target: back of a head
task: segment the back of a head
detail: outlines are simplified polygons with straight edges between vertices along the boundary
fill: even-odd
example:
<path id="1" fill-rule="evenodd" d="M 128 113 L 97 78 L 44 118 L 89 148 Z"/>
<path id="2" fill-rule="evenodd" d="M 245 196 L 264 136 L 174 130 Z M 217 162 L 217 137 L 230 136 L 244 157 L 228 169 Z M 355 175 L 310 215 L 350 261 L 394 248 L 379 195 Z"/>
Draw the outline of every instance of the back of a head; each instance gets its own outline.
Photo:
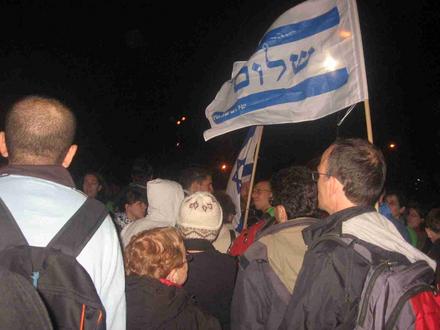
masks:
<path id="1" fill-rule="evenodd" d="M 291 219 L 307 216 L 313 217 L 317 216 L 317 187 L 312 178 L 312 171 L 306 167 L 300 166 L 293 166 L 279 171 L 272 177 L 271 182 L 273 196 L 274 198 L 273 205 L 281 205 L 285 208 L 288 218 Z"/>
<path id="2" fill-rule="evenodd" d="M 179 181 L 183 188 L 184 189 L 188 190 L 193 182 L 199 182 L 204 180 L 209 176 L 212 174 L 206 169 L 201 167 L 189 167 L 187 168 L 186 168 L 181 171 Z"/>
<path id="3" fill-rule="evenodd" d="M 131 172 L 131 178 L 133 183 L 145 186 L 147 181 L 151 180 L 153 177 L 153 168 L 151 164 L 149 163 L 147 159 L 143 158 L 138 158 L 136 159 L 135 159 L 132 165 Z"/>
<path id="4" fill-rule="evenodd" d="M 386 176 L 386 164 L 381 150 L 366 140 L 365 139 L 342 139 L 338 140 L 330 146 L 331 150 L 328 157 L 328 161 L 327 174 L 336 178 L 343 185 L 345 194 L 350 201 L 356 205 L 365 206 L 372 206 L 378 200 L 383 188 Z"/>
<path id="5" fill-rule="evenodd" d="M 236 206 L 233 201 L 231 197 L 224 191 L 218 190 L 213 192 L 214 197 L 216 198 L 220 205 L 223 213 L 223 222 L 227 222 L 229 216 L 232 216 L 236 215 L 237 211 L 236 210 Z"/>
<path id="6" fill-rule="evenodd" d="M 207 192 L 197 192 L 185 198 L 181 204 L 179 218 L 178 217 L 177 225 L 185 239 L 203 239 L 213 242 L 216 238 L 221 228 L 223 219 L 221 206 L 213 195 Z"/>
<path id="7" fill-rule="evenodd" d="M 440 234 L 440 208 L 434 208 L 429 211 L 427 216 L 426 217 L 426 227 L 430 229 L 435 232 L 435 233 Z"/>
<path id="8" fill-rule="evenodd" d="M 6 117 L 5 126 L 6 143 L 9 155 L 9 160 L 11 164 L 43 165 L 56 165 L 61 164 L 69 148 L 73 142 L 76 126 L 76 121 L 74 115 L 67 107 L 57 100 L 38 96 L 28 96 L 15 103 L 9 111 Z"/>
<path id="9" fill-rule="evenodd" d="M 131 275 L 146 276 L 158 279 L 162 278 L 166 278 L 172 269 L 176 268 L 184 262 L 185 250 L 182 238 L 176 228 L 170 227 L 163 227 L 147 230 L 139 233 L 131 238 L 130 242 L 125 249 L 125 268 L 127 275 Z"/>

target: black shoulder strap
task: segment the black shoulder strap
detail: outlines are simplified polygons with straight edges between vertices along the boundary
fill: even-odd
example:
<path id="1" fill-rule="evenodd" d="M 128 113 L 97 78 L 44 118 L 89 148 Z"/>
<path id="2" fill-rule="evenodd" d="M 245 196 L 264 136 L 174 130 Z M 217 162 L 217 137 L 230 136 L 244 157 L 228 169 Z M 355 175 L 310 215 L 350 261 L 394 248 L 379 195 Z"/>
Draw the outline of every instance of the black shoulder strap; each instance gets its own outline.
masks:
<path id="1" fill-rule="evenodd" d="M 359 240 L 354 237 L 346 235 L 342 236 L 337 234 L 324 234 L 312 243 L 311 247 L 309 249 L 313 248 L 323 241 L 327 241 L 329 240 L 334 241 L 344 246 L 348 246 L 352 245 L 353 249 L 370 263 L 372 263 L 373 259 L 372 254 L 368 248 L 361 244 Z"/>
<path id="2" fill-rule="evenodd" d="M 231 243 L 231 245 L 234 240 L 236 236 L 235 231 L 233 229 L 229 229 L 229 231 Z"/>
<path id="3" fill-rule="evenodd" d="M 8 248 L 13 246 L 28 245 L 28 243 L 22 232 L 8 208 L 0 197 L 0 252 Z"/>
<path id="4" fill-rule="evenodd" d="M 67 222 L 49 243 L 47 246 L 60 250 L 65 254 L 75 257 L 77 257 L 102 223 L 108 214 L 108 212 L 102 203 L 92 198 L 87 198 L 83 204 Z"/>

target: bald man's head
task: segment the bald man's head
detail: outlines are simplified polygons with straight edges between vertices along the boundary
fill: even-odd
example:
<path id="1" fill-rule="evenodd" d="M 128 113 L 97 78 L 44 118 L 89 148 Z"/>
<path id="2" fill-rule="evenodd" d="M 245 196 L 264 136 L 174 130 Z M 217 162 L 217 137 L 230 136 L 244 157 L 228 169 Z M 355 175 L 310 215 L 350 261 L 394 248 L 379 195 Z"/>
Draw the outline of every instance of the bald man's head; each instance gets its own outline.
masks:
<path id="1" fill-rule="evenodd" d="M 57 100 L 38 96 L 28 96 L 15 103 L 7 114 L 5 124 L 5 136 L 8 153 L 9 163 L 14 164 L 41 165 L 58 165 L 62 163 L 66 154 L 73 142 L 76 126 L 76 121 L 74 115 L 67 107 Z"/>

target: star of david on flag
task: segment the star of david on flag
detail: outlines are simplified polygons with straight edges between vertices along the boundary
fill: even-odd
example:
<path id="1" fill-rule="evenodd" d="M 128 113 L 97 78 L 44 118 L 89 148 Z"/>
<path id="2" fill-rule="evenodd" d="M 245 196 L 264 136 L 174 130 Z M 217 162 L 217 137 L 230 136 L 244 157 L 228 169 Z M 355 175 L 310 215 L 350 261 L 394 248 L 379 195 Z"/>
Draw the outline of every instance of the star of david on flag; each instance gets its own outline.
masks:
<path id="1" fill-rule="evenodd" d="M 243 219 L 241 215 L 241 194 L 245 188 L 245 186 L 250 184 L 251 177 L 254 164 L 254 160 L 257 144 L 261 137 L 263 126 L 251 126 L 249 129 L 242 147 L 233 167 L 229 178 L 226 191 L 230 196 L 236 206 L 237 213 L 233 220 L 233 226 L 236 231 L 240 232 L 243 227 Z"/>

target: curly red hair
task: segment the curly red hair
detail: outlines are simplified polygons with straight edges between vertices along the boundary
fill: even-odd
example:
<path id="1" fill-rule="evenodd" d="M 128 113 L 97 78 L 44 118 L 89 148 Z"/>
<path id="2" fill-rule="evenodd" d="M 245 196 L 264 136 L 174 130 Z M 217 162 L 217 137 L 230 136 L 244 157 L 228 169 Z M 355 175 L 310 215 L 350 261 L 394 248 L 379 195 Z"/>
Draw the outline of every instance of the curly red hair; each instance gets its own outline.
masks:
<path id="1" fill-rule="evenodd" d="M 125 249 L 125 270 L 127 275 L 149 276 L 157 279 L 166 277 L 172 270 L 181 266 L 184 262 L 186 253 L 183 241 L 181 236 L 177 229 L 172 227 L 163 227 L 144 231 L 132 237 L 129 243 Z"/>

